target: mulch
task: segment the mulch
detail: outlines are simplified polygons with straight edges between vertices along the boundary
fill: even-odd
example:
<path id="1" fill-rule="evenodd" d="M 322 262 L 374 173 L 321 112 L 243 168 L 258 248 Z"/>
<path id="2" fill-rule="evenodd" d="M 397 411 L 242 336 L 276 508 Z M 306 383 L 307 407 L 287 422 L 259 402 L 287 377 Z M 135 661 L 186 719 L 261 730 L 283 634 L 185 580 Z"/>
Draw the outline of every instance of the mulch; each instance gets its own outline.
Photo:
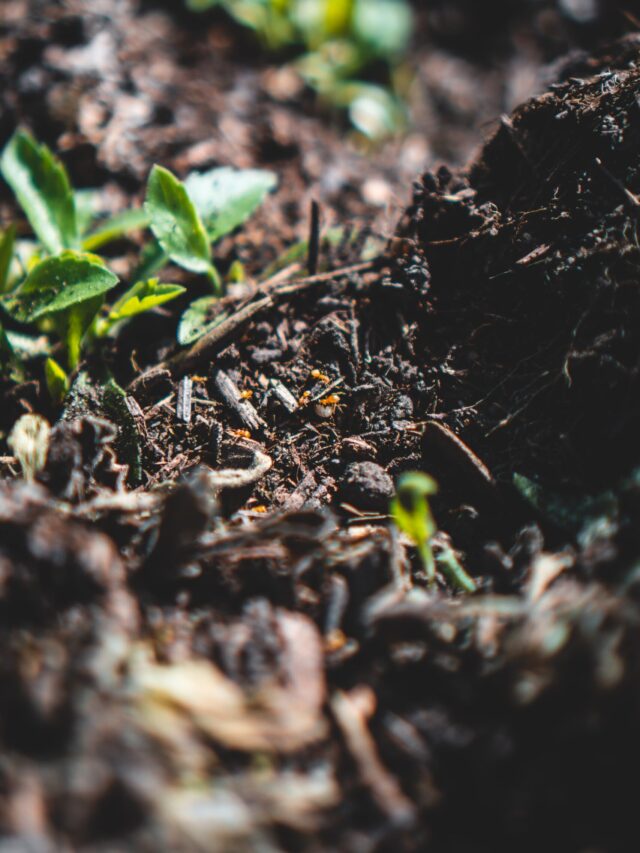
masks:
<path id="1" fill-rule="evenodd" d="M 215 307 L 222 322 L 190 350 L 174 344 L 181 301 L 138 320 L 82 365 L 61 411 L 52 409 L 37 365 L 28 383 L 1 386 L 0 428 L 6 432 L 24 411 L 40 411 L 54 424 L 47 465 L 36 483 L 25 483 L 5 458 L 0 501 L 0 850 L 247 850 L 622 851 L 635 849 L 634 773 L 640 756 L 638 532 L 638 218 L 640 199 L 638 68 L 633 4 L 490 2 L 435 2 L 417 14 L 411 130 L 377 149 L 354 142 L 340 116 L 331 116 L 218 11 L 198 19 L 168 4 L 105 0 L 59 4 L 10 0 L 0 27 L 0 143 L 22 122 L 64 156 L 76 186 L 99 187 L 105 212 L 138 201 L 150 165 L 158 161 L 180 173 L 226 164 L 277 170 L 281 186 L 246 227 L 223 242 L 216 258 L 223 272 L 238 258 L 251 274 Z M 413 548 L 387 519 L 396 477 L 407 470 L 426 470 L 438 479 L 436 548 L 452 548 L 479 586 L 474 596 L 429 586 Z M 309 236 L 311 200 L 318 201 L 322 226 L 343 225 L 341 239 L 321 242 L 318 263 L 303 260 L 263 275 L 289 245 Z M 134 237 L 114 247 L 113 264 L 126 279 L 140 244 Z M 6 187 L 0 199 L 3 221 L 16 212 Z M 127 392 L 123 399 L 105 379 L 111 374 Z"/>

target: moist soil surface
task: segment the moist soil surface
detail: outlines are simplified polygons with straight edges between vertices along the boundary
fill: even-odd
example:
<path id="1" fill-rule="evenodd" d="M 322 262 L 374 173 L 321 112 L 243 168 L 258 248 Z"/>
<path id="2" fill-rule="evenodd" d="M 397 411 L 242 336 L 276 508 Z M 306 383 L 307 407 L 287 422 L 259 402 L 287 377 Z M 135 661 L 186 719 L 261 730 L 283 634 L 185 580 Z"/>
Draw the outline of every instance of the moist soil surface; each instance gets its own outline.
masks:
<path id="1" fill-rule="evenodd" d="M 105 215 L 140 202 L 154 161 L 180 174 L 221 165 L 274 169 L 280 185 L 251 220 L 216 249 L 223 274 L 239 259 L 249 274 L 211 309 L 215 328 L 190 349 L 174 342 L 185 298 L 135 320 L 81 363 L 63 407 L 52 408 L 39 360 L 30 362 L 28 381 L 1 385 L 0 428 L 6 436 L 20 414 L 37 411 L 53 424 L 47 464 L 34 483 L 24 482 L 3 438 L 0 512 L 0 850 L 369 851 L 624 851 L 637 849 L 634 780 L 640 756 L 640 455 L 639 218 L 640 204 L 640 44 L 634 3 L 439 0 L 416 8 L 409 129 L 381 146 L 365 145 L 287 69 L 219 11 L 196 17 L 177 4 L 115 0 L 57 3 L 4 0 L 0 22 L 0 144 L 22 123 L 60 154 L 77 188 L 96 188 Z M 435 553 L 459 561 L 478 585 L 474 594 L 458 593 L 441 579 L 431 588 L 412 544 L 390 524 L 389 507 L 398 474 L 426 470 L 437 479 Z M 313 234 L 311 200 L 320 209 L 320 254 L 279 263 L 286 249 Z M 133 271 L 142 241 L 135 235 L 114 245 L 110 262 L 124 281 Z M 171 279 L 189 283 L 189 298 L 207 295 L 207 285 L 172 268 Z M 19 216 L 6 185 L 0 203 L 3 224 Z"/>

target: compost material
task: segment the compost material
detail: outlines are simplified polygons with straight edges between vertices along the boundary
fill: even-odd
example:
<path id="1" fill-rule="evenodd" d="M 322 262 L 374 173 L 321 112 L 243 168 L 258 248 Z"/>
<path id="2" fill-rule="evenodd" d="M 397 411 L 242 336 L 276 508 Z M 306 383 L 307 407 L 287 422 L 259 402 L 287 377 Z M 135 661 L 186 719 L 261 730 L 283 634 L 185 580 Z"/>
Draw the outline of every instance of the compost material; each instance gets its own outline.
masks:
<path id="1" fill-rule="evenodd" d="M 82 364 L 61 410 L 51 408 L 40 373 L 20 385 L 2 385 L 2 430 L 27 410 L 42 413 L 53 422 L 47 464 L 34 483 L 25 482 L 4 446 L 0 506 L 0 850 L 369 851 L 628 851 L 636 848 L 635 775 L 640 758 L 639 385 L 640 39 L 615 3 L 487 3 L 493 61 L 468 34 L 476 3 L 432 3 L 413 54 L 421 87 L 414 132 L 363 158 L 309 101 L 283 98 L 266 59 L 243 60 L 244 33 L 216 14 L 203 19 L 153 5 L 102 0 L 98 5 L 9 2 L 0 40 L 4 65 L 0 130 L 6 137 L 19 119 L 68 153 L 76 181 L 99 184 L 107 206 L 132 199 L 154 158 L 182 172 L 219 163 L 276 167 L 283 187 L 250 225 L 220 248 L 221 268 L 241 257 L 252 277 L 220 300 L 221 325 L 188 350 L 174 343 L 178 309 L 148 316 Z M 387 518 L 395 480 L 405 470 L 426 470 L 438 479 L 436 552 L 458 560 L 478 584 L 473 596 L 454 592 L 441 580 L 431 589 L 414 548 Z M 294 265 L 266 278 L 260 274 L 291 241 L 307 234 L 310 196 L 315 195 L 324 218 L 349 224 L 344 240 L 320 246 L 319 272 Z M 390 208 L 374 201 L 382 183 L 400 199 L 422 167 L 411 202 L 393 229 Z M 514 68 L 530 98 L 505 114 Z M 470 113 L 459 112 L 475 67 L 478 99 Z M 138 246 L 120 246 L 116 260 L 126 275 Z M 436 85 L 444 65 L 452 70 L 450 102 Z M 453 151 L 447 167 L 433 158 L 448 139 Z M 418 150 L 410 178 L 397 163 Z M 596 48 L 599 34 L 623 37 Z M 418 124 L 425 104 L 434 126 Z M 7 194 L 2 210 L 16 216 Z M 362 254 L 371 236 L 378 250 Z"/>

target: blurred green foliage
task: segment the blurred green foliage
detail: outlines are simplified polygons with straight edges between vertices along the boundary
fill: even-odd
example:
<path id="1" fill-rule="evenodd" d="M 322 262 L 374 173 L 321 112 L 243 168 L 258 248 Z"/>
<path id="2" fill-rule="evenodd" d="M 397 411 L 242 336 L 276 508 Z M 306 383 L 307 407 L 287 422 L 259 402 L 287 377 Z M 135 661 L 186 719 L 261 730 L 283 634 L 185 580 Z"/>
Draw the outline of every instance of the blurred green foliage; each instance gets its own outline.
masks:
<path id="1" fill-rule="evenodd" d="M 368 138 L 378 139 L 401 130 L 405 123 L 405 108 L 398 89 L 398 71 L 407 47 L 413 24 L 412 11 L 408 0 L 185 0 L 187 7 L 196 12 L 219 6 L 238 22 L 254 31 L 268 50 L 279 51 L 292 48 L 300 52 L 293 64 L 304 79 L 327 104 L 346 109 L 355 128 Z M 376 83 L 366 78 L 376 65 Z"/>

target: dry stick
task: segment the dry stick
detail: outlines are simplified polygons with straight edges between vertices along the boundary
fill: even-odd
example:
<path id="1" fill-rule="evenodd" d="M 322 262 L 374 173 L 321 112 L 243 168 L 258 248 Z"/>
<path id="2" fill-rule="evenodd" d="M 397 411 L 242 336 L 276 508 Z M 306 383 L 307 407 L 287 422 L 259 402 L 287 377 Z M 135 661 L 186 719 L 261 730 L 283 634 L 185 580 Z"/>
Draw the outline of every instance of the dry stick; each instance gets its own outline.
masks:
<path id="1" fill-rule="evenodd" d="M 176 409 L 176 419 L 185 423 L 189 424 L 191 420 L 192 400 L 192 381 L 190 377 L 186 376 L 180 380 L 178 387 L 178 391 Z"/>
<path id="2" fill-rule="evenodd" d="M 188 350 L 179 353 L 136 377 L 129 386 L 128 393 L 133 394 L 155 375 L 160 375 L 168 369 L 175 375 L 182 375 L 190 371 L 201 361 L 212 355 L 221 343 L 232 336 L 251 319 L 260 313 L 274 306 L 280 298 L 300 292 L 333 279 L 361 272 L 374 270 L 379 264 L 380 259 L 356 264 L 332 271 L 302 278 L 288 283 L 281 283 L 275 276 L 273 281 L 265 282 L 258 292 L 263 294 L 259 300 L 245 304 L 229 317 L 207 333 Z"/>
<path id="3" fill-rule="evenodd" d="M 312 200 L 310 208 L 310 230 L 308 248 L 308 261 L 307 266 L 309 275 L 312 276 L 316 274 L 317 270 L 320 242 L 320 230 L 319 207 L 317 200 Z"/>
<path id="4" fill-rule="evenodd" d="M 299 407 L 299 403 L 288 388 L 279 380 L 272 378 L 270 380 L 270 385 L 274 395 L 290 414 L 295 413 Z"/>
<path id="5" fill-rule="evenodd" d="M 233 410 L 249 430 L 254 431 L 263 429 L 266 425 L 264 421 L 253 406 L 248 399 L 243 399 L 238 388 L 228 375 L 222 370 L 218 370 L 214 381 L 217 389 L 220 395 L 228 406 Z"/>

